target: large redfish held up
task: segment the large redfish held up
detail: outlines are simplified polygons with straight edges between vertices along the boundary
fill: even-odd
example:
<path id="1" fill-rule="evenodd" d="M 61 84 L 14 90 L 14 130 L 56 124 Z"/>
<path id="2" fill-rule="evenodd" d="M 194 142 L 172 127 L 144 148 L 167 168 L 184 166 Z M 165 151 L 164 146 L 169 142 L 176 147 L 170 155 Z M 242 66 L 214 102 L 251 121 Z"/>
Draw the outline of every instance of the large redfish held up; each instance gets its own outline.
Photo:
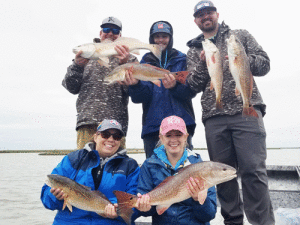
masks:
<path id="1" fill-rule="evenodd" d="M 73 180 L 67 177 L 55 174 L 51 174 L 47 176 L 46 184 L 53 188 L 58 188 L 62 190 L 66 196 L 64 197 L 64 201 L 62 211 L 67 207 L 72 213 L 72 206 L 76 207 L 83 210 L 90 211 L 94 212 L 102 216 L 105 216 L 105 208 L 108 204 L 112 204 L 107 198 L 104 194 L 99 191 L 92 191 L 90 188 L 80 184 Z M 126 221 L 129 215 L 120 215 L 129 225 L 129 221 Z"/>
<path id="2" fill-rule="evenodd" d="M 244 48 L 238 39 L 232 34 L 229 39 L 226 40 L 228 49 L 229 68 L 232 75 L 235 81 L 236 85 L 236 94 L 237 96 L 241 94 L 243 102 L 243 116 L 251 116 L 258 117 L 257 113 L 253 107 L 250 102 L 252 96 L 253 82 L 253 76 L 250 70 L 250 63 Z"/>
<path id="3" fill-rule="evenodd" d="M 116 45 L 120 45 L 120 46 L 124 45 L 128 47 L 130 52 L 135 54 L 139 54 L 138 50 L 141 49 L 145 49 L 150 50 L 160 61 L 161 57 L 162 48 L 157 44 L 150 44 L 144 43 L 136 39 L 127 37 L 120 37 L 113 41 L 109 39 L 105 39 L 103 42 L 97 43 L 93 43 L 83 44 L 73 48 L 73 53 L 77 54 L 80 51 L 82 51 L 81 56 L 84 58 L 98 60 L 99 64 L 108 67 L 109 59 L 108 57 L 118 55 L 117 51 L 115 49 Z"/>
<path id="4" fill-rule="evenodd" d="M 188 180 L 192 177 L 204 183 L 203 187 L 198 194 L 199 203 L 203 204 L 206 198 L 208 188 L 213 186 L 230 180 L 236 177 L 236 170 L 232 167 L 228 165 L 216 162 L 207 161 L 205 162 L 200 162 L 193 164 L 187 166 L 181 169 L 177 174 L 168 177 L 163 181 L 155 188 L 151 191 L 147 193 L 150 198 L 150 204 L 156 207 L 157 213 L 160 215 L 166 211 L 172 204 L 183 201 L 191 197 L 186 186 Z M 116 196 L 118 201 L 118 212 L 124 214 L 128 214 L 132 213 L 132 208 L 136 207 L 136 203 L 138 198 L 137 196 L 120 191 L 115 191 L 113 192 Z"/>
<path id="5" fill-rule="evenodd" d="M 222 91 L 223 73 L 222 62 L 220 53 L 218 49 L 215 44 L 208 39 L 205 39 L 205 41 L 202 41 L 202 45 L 205 52 L 206 62 L 208 70 L 211 80 L 211 84 L 210 88 L 211 92 L 214 88 L 216 95 L 216 107 L 217 109 L 221 109 L 223 108 L 222 103 Z"/>
<path id="6" fill-rule="evenodd" d="M 127 63 L 117 67 L 107 75 L 108 76 L 104 78 L 104 81 L 109 82 L 107 83 L 112 84 L 118 81 L 123 81 L 125 78 L 125 74 L 127 70 L 131 71 L 134 78 L 140 80 L 147 81 L 151 81 L 158 86 L 160 86 L 160 82 L 159 79 L 161 79 L 165 78 L 165 74 L 172 74 L 175 78 L 178 81 L 184 84 L 187 76 L 189 73 L 188 71 L 170 72 L 170 71 L 147 64 L 131 63 Z"/>

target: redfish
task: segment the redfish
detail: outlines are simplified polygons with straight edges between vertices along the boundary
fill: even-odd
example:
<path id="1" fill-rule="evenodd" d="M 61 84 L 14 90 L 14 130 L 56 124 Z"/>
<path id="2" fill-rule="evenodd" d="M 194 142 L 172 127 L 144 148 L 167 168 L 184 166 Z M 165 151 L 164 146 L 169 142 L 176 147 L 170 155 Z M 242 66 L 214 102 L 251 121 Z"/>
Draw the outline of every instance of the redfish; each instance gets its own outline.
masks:
<path id="1" fill-rule="evenodd" d="M 222 62 L 219 50 L 218 49 L 210 40 L 206 39 L 202 43 L 203 48 L 205 52 L 206 62 L 208 70 L 211 80 L 210 90 L 212 91 L 214 88 L 216 95 L 216 107 L 217 109 L 221 109 L 223 108 L 222 104 L 222 91 L 223 73 Z"/>
<path id="2" fill-rule="evenodd" d="M 250 102 L 252 94 L 253 84 L 253 76 L 250 70 L 250 63 L 244 48 L 238 39 L 232 34 L 229 39 L 226 40 L 228 49 L 229 68 L 232 75 L 235 81 L 236 85 L 236 90 L 235 92 L 237 96 L 241 95 L 243 102 L 243 116 L 251 116 L 258 117 L 257 113 L 253 107 Z"/>
<path id="3" fill-rule="evenodd" d="M 84 58 L 98 60 L 99 64 L 108 67 L 109 60 L 108 57 L 118 55 L 117 51 L 115 49 L 116 45 L 120 45 L 120 46 L 124 45 L 128 47 L 130 52 L 137 54 L 139 54 L 138 50 L 141 49 L 145 49 L 150 50 L 160 61 L 161 57 L 161 54 L 162 50 L 160 46 L 156 44 L 150 44 L 144 43 L 136 39 L 127 37 L 119 37 L 114 41 L 107 39 L 103 42 L 97 43 L 93 43 L 83 44 L 73 48 L 73 53 L 77 54 L 80 51 L 82 51 L 81 56 Z"/>
<path id="4" fill-rule="evenodd" d="M 122 81 L 126 78 L 125 77 L 126 70 L 130 70 L 132 73 L 133 77 L 139 80 L 147 81 L 151 81 L 160 87 L 160 83 L 159 79 L 161 79 L 165 78 L 165 74 L 170 74 L 174 75 L 175 79 L 184 84 L 187 76 L 190 73 L 187 71 L 171 72 L 168 70 L 163 69 L 147 64 L 131 63 L 127 63 L 117 67 L 111 72 L 108 75 L 104 80 L 110 84 L 114 83 L 118 81 Z"/>
<path id="5" fill-rule="evenodd" d="M 207 161 L 205 162 L 201 162 L 189 165 L 183 168 L 176 174 L 172 176 L 168 177 L 163 181 L 155 188 L 151 191 L 147 193 L 150 198 L 150 204 L 156 207 L 157 213 L 160 215 L 166 211 L 172 204 L 183 201 L 191 197 L 186 186 L 188 180 L 192 177 L 204 183 L 203 187 L 198 194 L 199 203 L 203 204 L 206 198 L 208 188 L 213 186 L 230 180 L 236 177 L 236 170 L 232 167 L 228 165 L 216 162 Z M 136 203 L 138 198 L 137 196 L 120 191 L 116 191 L 112 192 L 116 195 L 118 202 L 118 212 L 125 214 L 132 214 L 132 208 L 136 207 Z"/>
<path id="6" fill-rule="evenodd" d="M 90 211 L 94 212 L 102 216 L 105 216 L 105 208 L 108 204 L 112 204 L 107 198 L 104 194 L 99 191 L 91 191 L 90 188 L 80 184 L 71 179 L 67 178 L 67 177 L 55 174 L 51 174 L 47 176 L 46 184 L 53 188 L 58 188 L 62 190 L 66 196 L 64 200 L 62 211 L 67 207 L 72 213 L 72 206 L 76 207 L 83 210 Z M 129 215 L 120 215 L 129 225 L 129 221 L 126 221 Z"/>

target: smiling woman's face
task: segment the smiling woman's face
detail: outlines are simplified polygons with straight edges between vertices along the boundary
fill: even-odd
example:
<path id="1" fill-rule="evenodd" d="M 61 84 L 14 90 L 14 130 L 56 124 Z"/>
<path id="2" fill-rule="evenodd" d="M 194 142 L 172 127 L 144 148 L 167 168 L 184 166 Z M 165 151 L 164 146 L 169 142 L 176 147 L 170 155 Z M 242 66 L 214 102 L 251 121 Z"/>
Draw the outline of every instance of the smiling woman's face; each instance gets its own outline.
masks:
<path id="1" fill-rule="evenodd" d="M 94 136 L 94 140 L 96 144 L 96 149 L 98 152 L 100 156 L 104 158 L 109 157 L 116 153 L 120 146 L 121 140 L 121 138 L 119 139 L 122 135 L 121 132 L 115 129 L 109 129 L 101 132 L 97 132 Z M 118 138 L 115 138 L 113 136 L 118 137 Z"/>
<path id="2" fill-rule="evenodd" d="M 164 135 L 160 135 L 160 139 L 163 145 L 164 145 L 167 152 L 167 153 L 174 154 L 183 153 L 186 143 L 188 136 L 188 132 L 187 134 L 183 134 L 183 133 L 177 130 L 171 130 Z"/>

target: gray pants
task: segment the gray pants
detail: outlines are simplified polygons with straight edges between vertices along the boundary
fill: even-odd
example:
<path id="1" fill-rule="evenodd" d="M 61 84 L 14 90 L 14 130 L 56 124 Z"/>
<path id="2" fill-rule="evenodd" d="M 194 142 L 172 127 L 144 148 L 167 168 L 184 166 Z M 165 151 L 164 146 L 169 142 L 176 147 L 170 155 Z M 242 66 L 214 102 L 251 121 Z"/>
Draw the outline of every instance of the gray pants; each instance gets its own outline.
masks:
<path id="1" fill-rule="evenodd" d="M 241 177 L 243 201 L 241 199 L 237 179 L 217 185 L 217 192 L 221 206 L 221 213 L 224 218 L 224 224 L 243 224 L 243 207 L 249 223 L 257 225 L 268 225 L 275 224 L 274 214 L 269 195 L 267 171 L 265 162 L 266 160 L 266 134 L 262 118 L 261 112 L 256 110 L 260 118 L 250 117 L 243 117 L 241 113 L 233 116 L 219 116 L 211 118 L 205 121 L 205 128 L 207 145 L 210 158 L 213 161 L 225 163 L 236 168 Z"/>

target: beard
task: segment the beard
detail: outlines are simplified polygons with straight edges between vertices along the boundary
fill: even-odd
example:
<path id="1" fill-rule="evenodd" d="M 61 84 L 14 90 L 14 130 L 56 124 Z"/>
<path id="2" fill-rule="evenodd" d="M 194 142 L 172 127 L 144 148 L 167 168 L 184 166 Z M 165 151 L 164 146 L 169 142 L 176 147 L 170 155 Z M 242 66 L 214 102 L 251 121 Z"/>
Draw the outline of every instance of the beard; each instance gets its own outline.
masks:
<path id="1" fill-rule="evenodd" d="M 201 20 L 201 24 L 199 26 L 200 30 L 204 32 L 210 32 L 216 30 L 218 23 L 215 22 L 209 19 L 209 20 L 204 21 L 202 22 Z M 207 27 L 203 25 L 206 21 L 211 21 L 212 24 L 211 25 Z"/>

